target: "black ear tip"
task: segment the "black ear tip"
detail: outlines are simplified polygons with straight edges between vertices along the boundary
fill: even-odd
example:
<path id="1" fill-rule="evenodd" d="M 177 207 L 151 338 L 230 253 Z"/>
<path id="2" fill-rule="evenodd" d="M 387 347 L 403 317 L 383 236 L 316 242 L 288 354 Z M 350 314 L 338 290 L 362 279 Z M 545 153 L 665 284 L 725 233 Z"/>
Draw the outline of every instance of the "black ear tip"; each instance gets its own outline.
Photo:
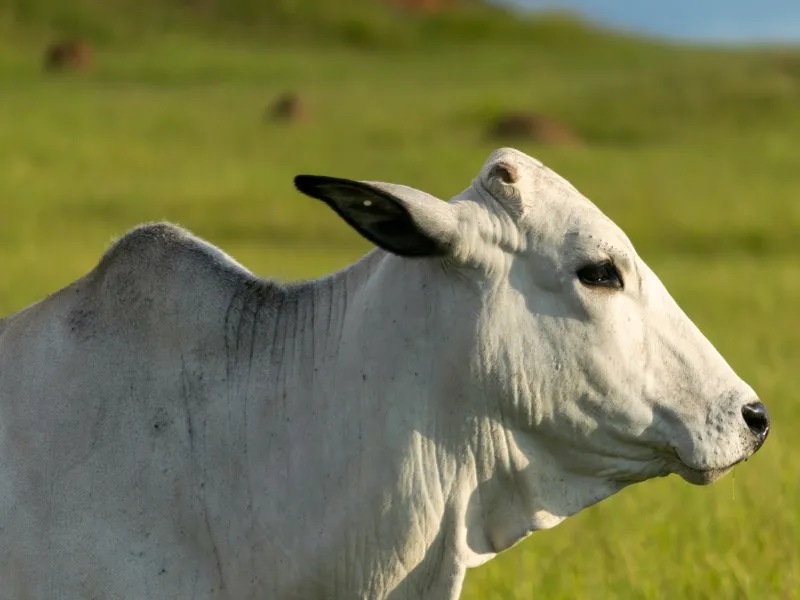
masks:
<path id="1" fill-rule="evenodd" d="M 352 185 L 351 181 L 334 177 L 318 175 L 300 174 L 294 177 L 294 185 L 297 190 L 307 195 L 315 198 L 322 199 L 326 196 L 325 191 L 329 192 L 332 189 L 340 187 L 347 187 Z"/>
<path id="2" fill-rule="evenodd" d="M 312 175 L 301 174 L 294 177 L 294 185 L 297 190 L 305 194 L 309 194 L 316 186 L 315 184 L 319 178 Z"/>

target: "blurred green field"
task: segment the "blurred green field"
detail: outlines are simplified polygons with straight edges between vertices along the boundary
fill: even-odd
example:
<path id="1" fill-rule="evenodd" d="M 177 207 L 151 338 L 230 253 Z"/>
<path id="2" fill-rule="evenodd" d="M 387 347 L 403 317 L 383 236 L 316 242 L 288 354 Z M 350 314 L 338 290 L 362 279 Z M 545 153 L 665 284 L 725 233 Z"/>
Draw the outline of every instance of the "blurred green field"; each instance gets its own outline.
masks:
<path id="1" fill-rule="evenodd" d="M 14 311 L 63 286 L 92 268 L 111 239 L 140 222 L 165 219 L 180 223 L 219 246 L 259 274 L 285 279 L 315 277 L 355 260 L 370 247 L 323 206 L 292 191 L 292 176 L 304 172 L 405 183 L 447 198 L 465 188 L 490 151 L 499 145 L 512 145 L 539 158 L 572 181 L 624 229 L 685 310 L 764 400 L 772 414 L 773 432 L 762 452 L 720 482 L 707 488 L 693 487 L 674 477 L 637 485 L 550 530 L 537 534 L 468 576 L 464 598 L 800 599 L 800 453 L 796 437 L 800 419 L 795 379 L 800 353 L 800 53 L 682 49 L 573 30 L 539 27 L 538 34 L 473 44 L 425 44 L 400 49 L 346 45 L 270 45 L 233 37 L 224 42 L 180 33 L 99 46 L 94 73 L 46 77 L 40 70 L 40 46 L 45 30 L 28 31 L 0 47 L 0 315 Z M 568 124 L 586 140 L 586 147 L 570 149 L 485 139 L 487 120 L 502 111 L 521 107 L 538 109 Z M 264 109 L 281 91 L 297 90 L 310 106 L 310 119 L 304 123 L 283 126 L 263 120 Z"/>

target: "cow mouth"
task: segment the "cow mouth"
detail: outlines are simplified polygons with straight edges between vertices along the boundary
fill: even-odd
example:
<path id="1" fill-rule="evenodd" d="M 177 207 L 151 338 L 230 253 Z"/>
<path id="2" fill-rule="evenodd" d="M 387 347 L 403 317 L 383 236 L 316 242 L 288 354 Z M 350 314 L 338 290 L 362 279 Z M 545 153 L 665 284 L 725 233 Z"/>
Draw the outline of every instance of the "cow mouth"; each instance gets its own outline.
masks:
<path id="1" fill-rule="evenodd" d="M 689 483 L 695 485 L 708 485 L 720 479 L 733 470 L 736 465 L 747 460 L 749 456 L 745 456 L 725 467 L 706 469 L 699 469 L 692 467 L 680 457 L 679 453 L 675 451 L 674 458 L 671 462 L 671 472 L 676 474 Z"/>
<path id="2" fill-rule="evenodd" d="M 687 482 L 694 485 L 708 485 L 720 479 L 730 472 L 738 462 L 730 466 L 722 468 L 703 470 L 695 469 L 683 464 L 673 470 L 674 473 L 678 475 Z"/>

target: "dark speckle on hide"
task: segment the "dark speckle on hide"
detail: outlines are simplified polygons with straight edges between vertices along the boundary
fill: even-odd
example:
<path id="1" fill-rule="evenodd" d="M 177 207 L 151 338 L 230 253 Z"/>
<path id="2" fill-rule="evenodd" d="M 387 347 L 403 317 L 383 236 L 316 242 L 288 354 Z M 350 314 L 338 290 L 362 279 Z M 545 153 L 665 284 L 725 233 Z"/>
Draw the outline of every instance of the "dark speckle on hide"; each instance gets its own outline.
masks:
<path id="1" fill-rule="evenodd" d="M 94 335 L 94 310 L 89 305 L 88 300 L 85 300 L 72 309 L 67 317 L 67 327 L 75 336 L 77 340 L 82 342 L 92 338 Z"/>
<path id="2" fill-rule="evenodd" d="M 103 429 L 103 425 L 107 416 L 108 408 L 108 399 L 104 397 L 99 406 L 94 421 L 91 432 L 91 439 L 90 448 L 93 449 L 97 446 L 101 439 Z"/>
<path id="3" fill-rule="evenodd" d="M 164 408 L 159 408 L 156 412 L 153 419 L 152 424 L 152 428 L 155 434 L 160 434 L 167 430 L 172 423 L 169 415 Z"/>

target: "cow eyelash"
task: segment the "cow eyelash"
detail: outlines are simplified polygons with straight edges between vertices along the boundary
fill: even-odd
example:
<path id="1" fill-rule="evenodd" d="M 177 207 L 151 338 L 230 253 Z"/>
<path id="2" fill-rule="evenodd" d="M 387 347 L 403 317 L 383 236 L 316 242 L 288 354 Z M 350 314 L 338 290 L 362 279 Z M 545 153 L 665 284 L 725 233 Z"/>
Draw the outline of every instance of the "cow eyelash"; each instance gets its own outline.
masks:
<path id="1" fill-rule="evenodd" d="M 576 272 L 578 279 L 585 285 L 591 287 L 601 287 L 615 289 L 623 289 L 624 285 L 620 274 L 613 262 L 606 260 L 601 262 L 589 264 L 582 267 Z"/>

